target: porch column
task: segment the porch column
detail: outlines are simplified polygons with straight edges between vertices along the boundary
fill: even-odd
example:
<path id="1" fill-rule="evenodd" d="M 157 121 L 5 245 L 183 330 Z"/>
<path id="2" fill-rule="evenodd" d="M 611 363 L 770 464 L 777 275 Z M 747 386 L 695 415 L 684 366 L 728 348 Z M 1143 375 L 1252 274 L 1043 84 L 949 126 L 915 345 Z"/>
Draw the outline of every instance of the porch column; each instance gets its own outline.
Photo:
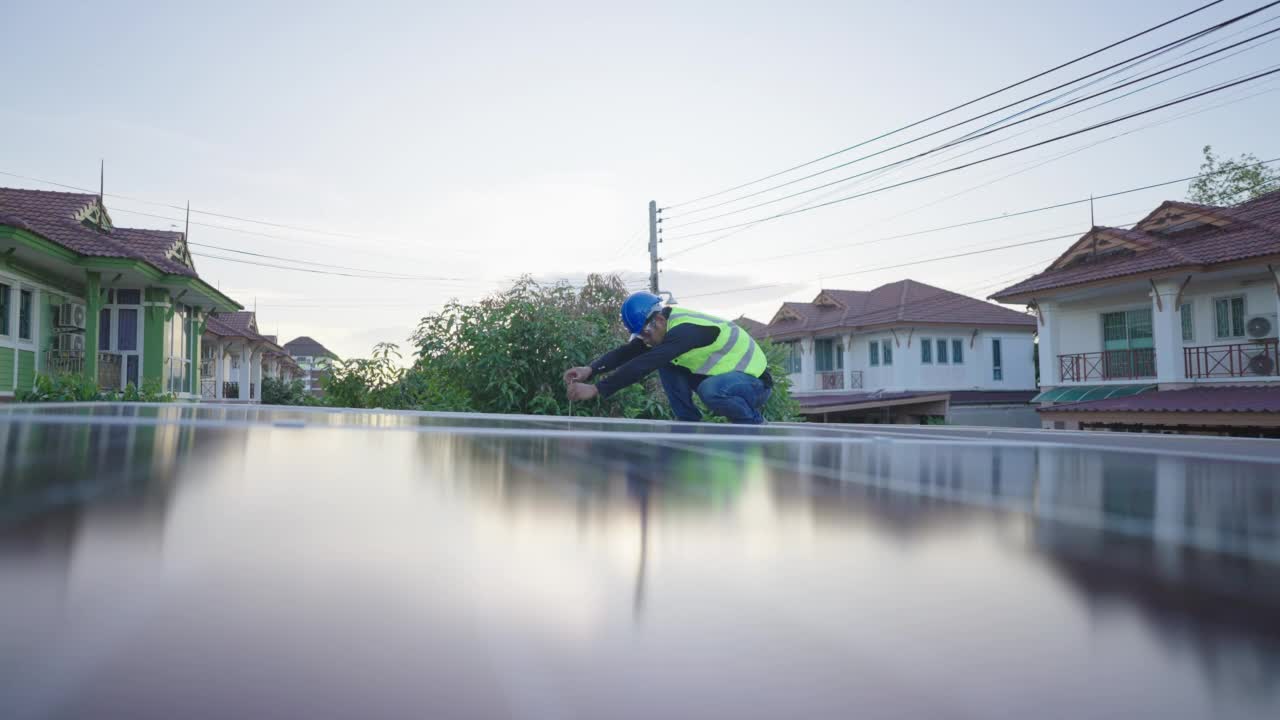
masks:
<path id="1" fill-rule="evenodd" d="M 1177 299 L 1180 284 L 1172 280 L 1155 282 L 1151 293 L 1152 303 L 1153 343 L 1155 358 L 1157 383 L 1176 383 L 1184 378 L 1185 372 L 1181 338 L 1181 322 Z"/>
<path id="2" fill-rule="evenodd" d="M 852 380 L 853 376 L 853 360 L 854 356 L 853 345 L 854 335 L 850 333 L 843 337 L 844 352 L 843 353 L 843 378 L 845 390 L 849 390 L 854 389 Z"/>
<path id="3" fill-rule="evenodd" d="M 248 399 L 250 376 L 250 359 L 251 355 L 248 344 L 244 342 L 241 346 L 239 355 L 240 359 L 238 373 L 238 399 L 244 401 Z"/>
<path id="4" fill-rule="evenodd" d="M 226 376 L 224 365 L 225 363 L 225 346 L 222 340 L 214 340 L 214 346 L 215 368 L 215 393 L 214 398 L 220 400 L 225 399 L 223 395 L 223 388 Z"/>
<path id="5" fill-rule="evenodd" d="M 86 272 L 86 299 L 85 348 L 83 367 L 84 378 L 96 384 L 98 379 L 98 354 L 100 328 L 99 324 L 102 305 L 101 290 L 101 274 L 97 272 Z"/>
<path id="6" fill-rule="evenodd" d="M 261 396 L 263 371 L 265 359 L 260 350 L 257 350 L 252 353 L 250 367 L 251 367 L 250 380 L 254 387 L 253 400 L 261 402 Z"/>
<path id="7" fill-rule="evenodd" d="M 1042 387 L 1059 385 L 1062 380 L 1059 373 L 1057 330 L 1055 323 L 1057 307 L 1055 303 L 1041 300 L 1038 304 L 1038 353 L 1040 369 L 1039 385 Z M 1003 360 L 1006 365 L 1010 364 L 1010 359 L 1006 356 Z"/>
<path id="8" fill-rule="evenodd" d="M 811 336 L 801 339 L 802 358 L 801 365 L 801 391 L 810 391 L 818 389 L 816 378 L 815 338 Z"/>

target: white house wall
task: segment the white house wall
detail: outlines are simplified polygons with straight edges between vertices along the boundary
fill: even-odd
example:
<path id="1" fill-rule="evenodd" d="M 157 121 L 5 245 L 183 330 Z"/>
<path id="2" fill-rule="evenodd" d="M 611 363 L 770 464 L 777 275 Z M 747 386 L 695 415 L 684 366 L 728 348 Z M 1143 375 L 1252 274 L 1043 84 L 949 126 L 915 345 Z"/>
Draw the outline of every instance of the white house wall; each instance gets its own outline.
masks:
<path id="1" fill-rule="evenodd" d="M 862 390 L 910 391 L 949 390 L 1032 390 L 1036 387 L 1033 359 L 1034 335 L 1032 330 L 980 330 L 971 345 L 973 328 L 954 327 L 920 329 L 901 328 L 896 330 L 897 340 L 893 347 L 893 365 L 870 366 L 869 348 L 871 341 L 894 344 L 894 334 L 887 331 L 855 334 L 850 344 L 851 352 L 846 355 L 847 367 L 854 372 L 862 372 Z M 935 363 L 922 364 L 920 345 L 922 338 L 948 340 L 948 352 L 951 338 L 962 340 L 964 363 L 939 365 Z M 815 361 L 810 350 L 801 357 L 805 371 L 790 375 L 795 392 L 817 391 L 817 383 L 809 380 L 815 376 L 809 369 Z M 991 341 L 994 337 L 1001 339 L 1003 376 L 999 381 L 993 379 Z M 833 336 L 819 333 L 818 338 Z M 802 343 L 807 349 L 812 343 Z"/>

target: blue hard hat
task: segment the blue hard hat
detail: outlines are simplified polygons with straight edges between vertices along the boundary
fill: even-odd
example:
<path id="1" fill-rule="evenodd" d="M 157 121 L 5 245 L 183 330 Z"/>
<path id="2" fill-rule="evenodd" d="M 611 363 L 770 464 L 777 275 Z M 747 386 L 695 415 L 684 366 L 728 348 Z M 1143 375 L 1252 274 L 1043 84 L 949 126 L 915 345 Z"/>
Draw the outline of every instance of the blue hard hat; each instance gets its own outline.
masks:
<path id="1" fill-rule="evenodd" d="M 623 303 L 621 309 L 621 319 L 627 330 L 634 335 L 639 335 L 643 330 L 645 325 L 652 314 L 661 310 L 663 306 L 663 302 L 661 298 L 651 293 L 643 291 L 631 293 Z"/>

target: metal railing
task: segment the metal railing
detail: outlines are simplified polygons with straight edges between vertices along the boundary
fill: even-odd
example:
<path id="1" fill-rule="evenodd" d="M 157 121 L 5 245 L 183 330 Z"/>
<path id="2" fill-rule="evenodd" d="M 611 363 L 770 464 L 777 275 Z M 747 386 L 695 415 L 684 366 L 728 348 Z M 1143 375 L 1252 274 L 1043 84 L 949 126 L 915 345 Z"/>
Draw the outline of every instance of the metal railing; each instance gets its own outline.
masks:
<path id="1" fill-rule="evenodd" d="M 1184 370 L 1187 379 L 1235 377 L 1272 376 L 1280 375 L 1280 340 L 1270 339 L 1255 342 L 1189 347 L 1184 347 Z"/>
<path id="2" fill-rule="evenodd" d="M 817 379 L 817 388 L 821 390 L 841 390 L 846 389 L 845 385 L 844 370 L 836 370 L 834 371 L 825 371 L 816 373 Z M 863 386 L 863 376 L 862 371 L 850 371 L 849 378 L 849 389 L 861 389 Z"/>
<path id="3" fill-rule="evenodd" d="M 1154 349 L 1139 349 L 1117 350 L 1059 355 L 1059 374 L 1061 382 L 1079 382 L 1105 380 L 1154 378 L 1156 374 Z"/>
<path id="4" fill-rule="evenodd" d="M 86 352 L 82 351 L 51 350 L 42 354 L 40 372 L 51 377 L 83 374 L 85 369 Z M 98 364 L 97 381 L 100 388 L 114 390 L 121 389 L 123 358 L 120 354 L 105 352 L 97 352 Z"/>

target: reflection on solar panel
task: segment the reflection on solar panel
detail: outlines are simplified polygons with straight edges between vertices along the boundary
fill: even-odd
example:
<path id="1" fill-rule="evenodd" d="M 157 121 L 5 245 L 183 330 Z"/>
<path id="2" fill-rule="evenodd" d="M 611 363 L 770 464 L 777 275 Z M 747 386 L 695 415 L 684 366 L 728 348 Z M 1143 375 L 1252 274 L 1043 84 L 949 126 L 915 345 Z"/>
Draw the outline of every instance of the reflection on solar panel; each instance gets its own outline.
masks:
<path id="1" fill-rule="evenodd" d="M 0 706 L 8 718 L 149 717 L 586 717 L 1276 717 L 1280 710 L 1280 454 L 1272 441 L 928 427 L 772 425 L 758 428 L 632 421 L 217 406 L 98 405 L 0 408 Z"/>

